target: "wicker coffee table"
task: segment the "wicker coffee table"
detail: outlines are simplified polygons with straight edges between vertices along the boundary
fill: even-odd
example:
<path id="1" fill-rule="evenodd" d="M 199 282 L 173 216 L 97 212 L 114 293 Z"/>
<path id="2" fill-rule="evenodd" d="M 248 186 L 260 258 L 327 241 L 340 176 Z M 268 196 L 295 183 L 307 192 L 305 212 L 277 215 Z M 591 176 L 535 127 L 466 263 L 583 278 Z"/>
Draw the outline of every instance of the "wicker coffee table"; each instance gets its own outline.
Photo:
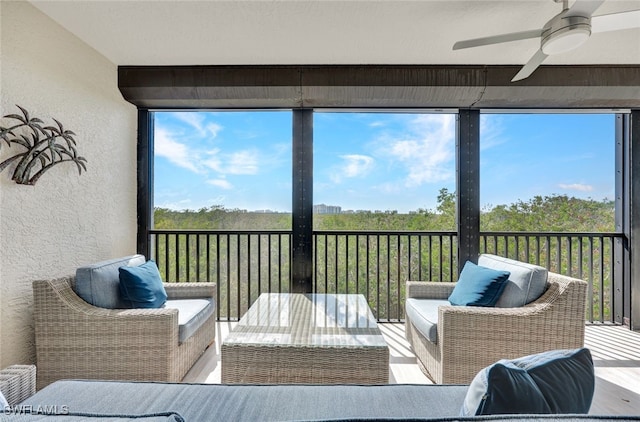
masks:
<path id="1" fill-rule="evenodd" d="M 369 307 L 363 295 L 349 294 L 262 294 L 221 344 L 221 383 L 268 384 L 285 383 L 324 384 L 386 384 L 389 380 L 389 350 Z"/>

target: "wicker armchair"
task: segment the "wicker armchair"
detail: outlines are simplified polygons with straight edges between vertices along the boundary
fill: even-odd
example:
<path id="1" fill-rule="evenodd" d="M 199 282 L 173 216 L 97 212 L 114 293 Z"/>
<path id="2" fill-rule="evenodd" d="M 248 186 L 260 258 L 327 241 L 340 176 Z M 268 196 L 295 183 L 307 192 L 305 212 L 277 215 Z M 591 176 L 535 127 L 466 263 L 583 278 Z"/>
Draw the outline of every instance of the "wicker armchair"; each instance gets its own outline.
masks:
<path id="1" fill-rule="evenodd" d="M 584 343 L 585 323 L 585 308 L 587 285 L 584 281 L 549 272 L 546 292 L 536 301 L 519 308 L 501 308 L 442 306 L 438 307 L 437 344 L 433 343 L 420 333 L 410 319 L 406 318 L 406 336 L 416 355 L 419 365 L 425 374 L 437 384 L 469 384 L 479 370 L 501 359 L 508 359 L 555 349 L 568 349 L 582 347 Z M 406 293 L 408 298 L 447 299 L 456 283 L 434 282 L 407 282 Z"/>
<path id="2" fill-rule="evenodd" d="M 74 277 L 51 280 L 41 280 L 33 282 L 35 333 L 38 374 L 37 385 L 39 389 L 59 379 L 100 379 L 179 382 L 209 345 L 215 340 L 215 312 L 185 342 L 179 343 L 178 309 L 106 309 L 93 306 L 81 299 L 73 289 Z M 216 289 L 215 283 L 164 283 L 169 299 L 183 299 L 213 297 Z"/>
<path id="3" fill-rule="evenodd" d="M 12 365 L 4 369 L 0 370 L 0 390 L 10 406 L 14 406 L 18 404 L 34 394 L 36 390 L 36 367 L 33 365 Z M 0 410 L 1 415 L 2 409 Z"/>

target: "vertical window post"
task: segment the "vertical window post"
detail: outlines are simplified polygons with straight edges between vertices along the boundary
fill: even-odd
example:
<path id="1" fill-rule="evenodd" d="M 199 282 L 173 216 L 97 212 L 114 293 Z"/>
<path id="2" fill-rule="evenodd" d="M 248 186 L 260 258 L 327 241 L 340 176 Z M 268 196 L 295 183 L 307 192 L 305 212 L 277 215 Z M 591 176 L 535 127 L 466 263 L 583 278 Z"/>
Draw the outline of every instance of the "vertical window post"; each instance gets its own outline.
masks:
<path id="1" fill-rule="evenodd" d="M 629 115 L 617 113 L 615 123 L 615 232 L 624 233 L 626 238 L 616 238 L 614 242 L 613 284 L 612 315 L 616 323 L 628 322 L 630 311 L 630 299 L 629 295 L 630 281 L 630 256 L 628 244 L 630 222 L 629 217 L 630 204 L 629 153 Z"/>
<path id="2" fill-rule="evenodd" d="M 629 119 L 629 127 L 628 131 L 629 143 L 629 153 L 625 164 L 628 166 L 629 175 L 630 191 L 628 206 L 629 217 L 630 223 L 627 234 L 629 240 L 630 260 L 630 281 L 629 292 L 626 292 L 630 299 L 629 304 L 630 329 L 635 330 L 640 329 L 640 218 L 640 110 L 632 110 Z"/>
<path id="3" fill-rule="evenodd" d="M 480 153 L 480 148 L 479 144 L 480 138 L 479 110 L 460 110 L 458 114 L 456 136 L 456 181 L 457 189 L 456 214 L 458 238 L 458 267 L 460 272 L 467 260 L 477 263 L 479 252 L 480 210 L 480 177 L 479 173 Z"/>
<path id="4" fill-rule="evenodd" d="M 146 109 L 139 109 L 138 114 L 137 161 L 137 252 L 146 256 L 149 260 L 150 246 L 150 238 L 149 231 L 153 225 L 153 173 L 154 153 L 153 142 L 154 124 L 153 113 Z"/>
<path id="5" fill-rule="evenodd" d="M 293 110 L 293 145 L 292 174 L 292 256 L 291 293 L 312 293 L 313 258 L 313 225 L 312 221 L 313 203 L 313 110 L 309 109 Z"/>

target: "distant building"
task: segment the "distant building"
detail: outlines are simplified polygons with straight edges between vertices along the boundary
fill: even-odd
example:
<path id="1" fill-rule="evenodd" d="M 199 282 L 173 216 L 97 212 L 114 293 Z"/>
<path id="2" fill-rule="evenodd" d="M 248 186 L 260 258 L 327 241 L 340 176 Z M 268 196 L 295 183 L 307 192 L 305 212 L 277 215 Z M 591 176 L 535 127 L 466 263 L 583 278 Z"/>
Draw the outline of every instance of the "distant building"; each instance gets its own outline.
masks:
<path id="1" fill-rule="evenodd" d="M 313 205 L 313 213 L 316 214 L 339 214 L 342 212 L 342 208 L 339 206 L 327 205 L 323 204 Z"/>

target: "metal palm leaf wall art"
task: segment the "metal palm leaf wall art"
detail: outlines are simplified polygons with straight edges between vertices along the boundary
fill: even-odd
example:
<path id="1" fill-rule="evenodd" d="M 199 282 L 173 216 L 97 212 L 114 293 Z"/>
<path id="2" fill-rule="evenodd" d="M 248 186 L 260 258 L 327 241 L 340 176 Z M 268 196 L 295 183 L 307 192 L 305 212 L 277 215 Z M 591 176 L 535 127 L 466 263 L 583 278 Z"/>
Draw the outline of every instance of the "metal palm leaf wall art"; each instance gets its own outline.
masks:
<path id="1" fill-rule="evenodd" d="M 16 105 L 23 114 L 8 114 L 2 117 L 13 122 L 6 127 L 0 125 L 0 148 L 5 144 L 9 147 L 16 145 L 22 148 L 22 151 L 0 162 L 0 173 L 12 164 L 16 163 L 12 178 L 17 184 L 34 185 L 41 176 L 55 165 L 65 162 L 71 162 L 75 163 L 80 174 L 86 170 L 86 159 L 78 154 L 74 137 L 75 133 L 64 128 L 58 120 L 52 118 L 56 125 L 44 126 L 44 122 L 39 118 L 31 117 L 28 111 L 21 106 Z"/>

